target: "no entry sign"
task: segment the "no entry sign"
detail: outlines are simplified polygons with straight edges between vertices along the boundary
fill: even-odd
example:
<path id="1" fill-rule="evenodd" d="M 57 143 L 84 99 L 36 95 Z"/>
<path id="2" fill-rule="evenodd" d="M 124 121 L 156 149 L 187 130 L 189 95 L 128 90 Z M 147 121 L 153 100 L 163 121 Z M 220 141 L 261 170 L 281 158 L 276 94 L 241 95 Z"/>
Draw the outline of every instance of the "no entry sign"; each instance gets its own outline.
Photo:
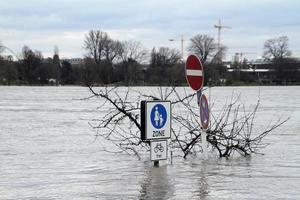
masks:
<path id="1" fill-rule="evenodd" d="M 202 126 L 203 129 L 207 129 L 209 124 L 209 108 L 207 99 L 205 95 L 203 93 L 200 100 L 200 118 Z"/>
<path id="2" fill-rule="evenodd" d="M 200 60 L 197 56 L 192 54 L 188 56 L 185 67 L 186 78 L 189 85 L 192 89 L 197 91 L 202 89 L 204 81 L 204 74 L 203 67 Z"/>

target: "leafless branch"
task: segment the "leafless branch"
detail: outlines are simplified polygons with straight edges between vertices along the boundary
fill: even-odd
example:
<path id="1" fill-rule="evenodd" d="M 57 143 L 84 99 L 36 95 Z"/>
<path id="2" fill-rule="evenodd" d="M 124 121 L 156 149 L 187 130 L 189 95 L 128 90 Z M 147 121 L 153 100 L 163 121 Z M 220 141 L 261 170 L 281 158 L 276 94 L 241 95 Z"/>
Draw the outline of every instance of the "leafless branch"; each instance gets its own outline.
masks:
<path id="1" fill-rule="evenodd" d="M 89 86 L 92 95 L 86 99 L 94 98 L 100 98 L 103 100 L 99 108 L 103 112 L 101 118 L 90 122 L 91 127 L 97 131 L 96 138 L 100 137 L 116 146 L 118 150 L 108 150 L 114 152 L 123 152 L 135 155 L 140 158 L 139 152 L 144 151 L 149 151 L 149 143 L 141 140 L 140 135 L 141 130 L 140 119 L 140 110 L 139 103 L 141 99 L 146 100 L 171 100 L 172 110 L 178 110 L 172 113 L 173 126 L 171 130 L 172 134 L 172 138 L 169 144 L 172 149 L 182 153 L 184 158 L 191 154 L 195 154 L 198 152 L 202 152 L 201 135 L 204 131 L 201 127 L 199 117 L 199 110 L 196 99 L 195 93 L 190 94 L 183 88 L 179 89 L 174 87 L 170 88 L 157 88 L 157 96 L 145 94 L 140 91 L 115 87 L 107 88 L 101 88 L 96 92 L 95 88 Z M 215 111 L 211 111 L 211 124 L 208 130 L 206 130 L 207 136 L 207 140 L 210 146 L 218 152 L 219 157 L 229 157 L 235 152 L 241 155 L 245 156 L 260 152 L 258 151 L 266 145 L 262 143 L 263 138 L 275 129 L 285 123 L 288 119 L 276 121 L 264 130 L 260 132 L 254 132 L 255 121 L 260 102 L 259 98 L 255 106 L 251 111 L 247 111 L 246 107 L 240 100 L 240 96 L 234 97 L 232 95 L 231 99 L 220 109 Z M 134 102 L 130 101 L 135 98 Z"/>

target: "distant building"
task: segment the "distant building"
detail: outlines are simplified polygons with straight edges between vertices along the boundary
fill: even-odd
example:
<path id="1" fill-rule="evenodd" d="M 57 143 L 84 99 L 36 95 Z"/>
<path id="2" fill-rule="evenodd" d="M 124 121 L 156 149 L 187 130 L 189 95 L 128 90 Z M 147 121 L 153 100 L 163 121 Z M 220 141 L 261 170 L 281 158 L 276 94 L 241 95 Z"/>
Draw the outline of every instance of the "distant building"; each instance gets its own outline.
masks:
<path id="1" fill-rule="evenodd" d="M 84 64 L 84 59 L 80 58 L 63 58 L 65 59 L 61 59 L 61 61 L 66 61 L 70 63 L 72 65 L 79 65 Z"/>
<path id="2" fill-rule="evenodd" d="M 290 82 L 296 82 L 300 80 L 298 78 L 300 74 L 300 65 L 299 58 L 291 58 L 290 62 L 285 63 L 280 66 L 277 66 L 270 62 L 260 59 L 249 61 L 242 64 L 236 64 L 235 60 L 231 63 L 223 63 L 223 65 L 227 66 L 227 72 L 231 77 L 235 77 L 235 79 L 242 80 L 248 80 L 252 81 L 257 80 L 261 82 L 270 82 L 281 83 L 289 81 Z"/>

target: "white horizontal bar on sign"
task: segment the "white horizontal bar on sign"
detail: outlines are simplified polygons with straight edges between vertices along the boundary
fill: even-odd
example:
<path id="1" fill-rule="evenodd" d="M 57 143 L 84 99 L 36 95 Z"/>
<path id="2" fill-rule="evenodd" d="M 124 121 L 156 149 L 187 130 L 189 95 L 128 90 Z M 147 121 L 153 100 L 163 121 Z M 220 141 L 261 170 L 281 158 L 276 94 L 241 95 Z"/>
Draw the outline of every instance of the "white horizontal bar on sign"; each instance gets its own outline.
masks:
<path id="1" fill-rule="evenodd" d="M 203 76 L 202 70 L 193 70 L 189 69 L 187 70 L 186 71 L 186 75 L 189 76 Z"/>

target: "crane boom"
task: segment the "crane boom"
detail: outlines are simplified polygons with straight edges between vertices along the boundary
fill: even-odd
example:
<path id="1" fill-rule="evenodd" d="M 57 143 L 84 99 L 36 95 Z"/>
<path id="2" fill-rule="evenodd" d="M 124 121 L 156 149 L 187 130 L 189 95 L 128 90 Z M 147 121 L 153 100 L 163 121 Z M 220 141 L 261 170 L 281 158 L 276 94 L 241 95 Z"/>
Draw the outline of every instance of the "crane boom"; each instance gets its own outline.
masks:
<path id="1" fill-rule="evenodd" d="M 221 29 L 225 28 L 229 29 L 233 28 L 229 26 L 225 26 L 221 24 L 221 22 L 220 18 L 217 25 L 214 25 L 214 28 L 218 29 L 218 50 L 220 50 L 221 36 Z"/>

